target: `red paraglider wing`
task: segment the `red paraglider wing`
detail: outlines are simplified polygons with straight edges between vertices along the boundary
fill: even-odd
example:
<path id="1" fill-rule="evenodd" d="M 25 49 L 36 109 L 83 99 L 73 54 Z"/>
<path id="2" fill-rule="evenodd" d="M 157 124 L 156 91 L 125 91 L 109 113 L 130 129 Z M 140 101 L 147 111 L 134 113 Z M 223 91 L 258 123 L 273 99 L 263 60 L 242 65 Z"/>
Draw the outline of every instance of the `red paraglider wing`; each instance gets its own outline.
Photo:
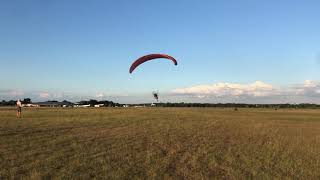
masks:
<path id="1" fill-rule="evenodd" d="M 172 57 L 168 55 L 162 54 L 150 54 L 145 56 L 144 56 L 136 60 L 131 66 L 129 72 L 131 73 L 141 64 L 147 61 L 149 61 L 155 59 L 162 58 L 170 60 L 175 64 L 173 65 L 177 65 L 177 61 Z"/>

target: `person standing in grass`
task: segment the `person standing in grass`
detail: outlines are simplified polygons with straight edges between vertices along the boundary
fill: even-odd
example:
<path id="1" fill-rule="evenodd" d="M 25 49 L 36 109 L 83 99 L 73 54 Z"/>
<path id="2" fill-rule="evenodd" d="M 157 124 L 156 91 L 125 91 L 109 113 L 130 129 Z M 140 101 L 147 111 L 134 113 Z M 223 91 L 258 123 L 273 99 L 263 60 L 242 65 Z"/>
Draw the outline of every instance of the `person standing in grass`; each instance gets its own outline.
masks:
<path id="1" fill-rule="evenodd" d="M 17 110 L 17 118 L 21 118 L 22 104 L 20 100 L 18 99 L 16 104 Z"/>

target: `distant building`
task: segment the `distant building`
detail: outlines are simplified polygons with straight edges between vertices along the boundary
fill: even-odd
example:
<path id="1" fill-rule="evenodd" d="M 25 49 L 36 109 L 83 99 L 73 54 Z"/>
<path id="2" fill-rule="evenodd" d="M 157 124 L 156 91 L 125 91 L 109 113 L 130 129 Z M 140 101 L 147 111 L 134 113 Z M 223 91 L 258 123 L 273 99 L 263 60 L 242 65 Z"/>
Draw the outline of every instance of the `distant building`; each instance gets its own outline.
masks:
<path id="1" fill-rule="evenodd" d="M 74 104 L 73 108 L 74 107 L 90 107 L 91 105 L 90 104 L 84 105 Z"/>
<path id="2" fill-rule="evenodd" d="M 98 107 L 96 108 L 102 107 L 105 105 L 103 104 L 97 104 L 93 106 L 96 107 Z"/>
<path id="3" fill-rule="evenodd" d="M 35 103 L 40 107 L 62 107 L 62 105 L 58 102 L 50 101 L 46 101 L 48 102 L 41 102 Z"/>
<path id="4" fill-rule="evenodd" d="M 39 105 L 37 104 L 30 103 L 26 104 L 22 104 L 23 107 L 39 107 Z"/>
<path id="5" fill-rule="evenodd" d="M 34 104 L 38 105 L 38 107 L 73 107 L 73 103 L 66 101 L 59 102 L 57 101 L 49 101 L 45 102 L 39 102 Z"/>

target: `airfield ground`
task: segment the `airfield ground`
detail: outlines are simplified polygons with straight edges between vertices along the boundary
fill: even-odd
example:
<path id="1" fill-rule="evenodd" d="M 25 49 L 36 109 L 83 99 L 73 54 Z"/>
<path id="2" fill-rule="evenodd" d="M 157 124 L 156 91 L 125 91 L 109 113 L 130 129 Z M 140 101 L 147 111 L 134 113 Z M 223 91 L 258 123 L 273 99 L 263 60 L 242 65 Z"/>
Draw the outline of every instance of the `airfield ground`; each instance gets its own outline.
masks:
<path id="1" fill-rule="evenodd" d="M 91 108 L 84 109 L 42 108 L 24 109 L 22 119 L 15 118 L 15 108 L 0 108 L 0 179 L 36 179 L 40 178 L 83 179 L 95 178 L 100 179 L 218 179 L 269 179 L 274 178 L 283 179 L 287 178 L 300 179 L 320 179 L 320 110 L 281 109 L 277 111 L 273 109 L 240 109 L 236 112 L 232 109 L 202 108 Z"/>

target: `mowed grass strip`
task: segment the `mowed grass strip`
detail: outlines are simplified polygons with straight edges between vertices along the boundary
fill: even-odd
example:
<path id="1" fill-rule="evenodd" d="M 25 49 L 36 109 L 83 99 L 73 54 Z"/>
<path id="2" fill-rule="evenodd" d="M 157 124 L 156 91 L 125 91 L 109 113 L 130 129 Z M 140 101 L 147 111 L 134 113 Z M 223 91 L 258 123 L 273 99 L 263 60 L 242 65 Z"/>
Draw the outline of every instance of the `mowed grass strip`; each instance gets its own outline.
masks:
<path id="1" fill-rule="evenodd" d="M 14 109 L 0 109 L 0 179 L 14 179 L 18 178 L 33 179 L 39 178 L 78 179 L 98 178 L 113 179 L 244 179 L 252 178 L 261 179 L 279 178 L 310 179 L 320 179 L 320 110 L 280 110 L 276 111 L 271 109 L 240 109 L 236 112 L 232 109 L 200 108 L 90 108 L 86 109 L 40 108 L 32 108 L 23 110 L 23 119 L 16 119 Z"/>

